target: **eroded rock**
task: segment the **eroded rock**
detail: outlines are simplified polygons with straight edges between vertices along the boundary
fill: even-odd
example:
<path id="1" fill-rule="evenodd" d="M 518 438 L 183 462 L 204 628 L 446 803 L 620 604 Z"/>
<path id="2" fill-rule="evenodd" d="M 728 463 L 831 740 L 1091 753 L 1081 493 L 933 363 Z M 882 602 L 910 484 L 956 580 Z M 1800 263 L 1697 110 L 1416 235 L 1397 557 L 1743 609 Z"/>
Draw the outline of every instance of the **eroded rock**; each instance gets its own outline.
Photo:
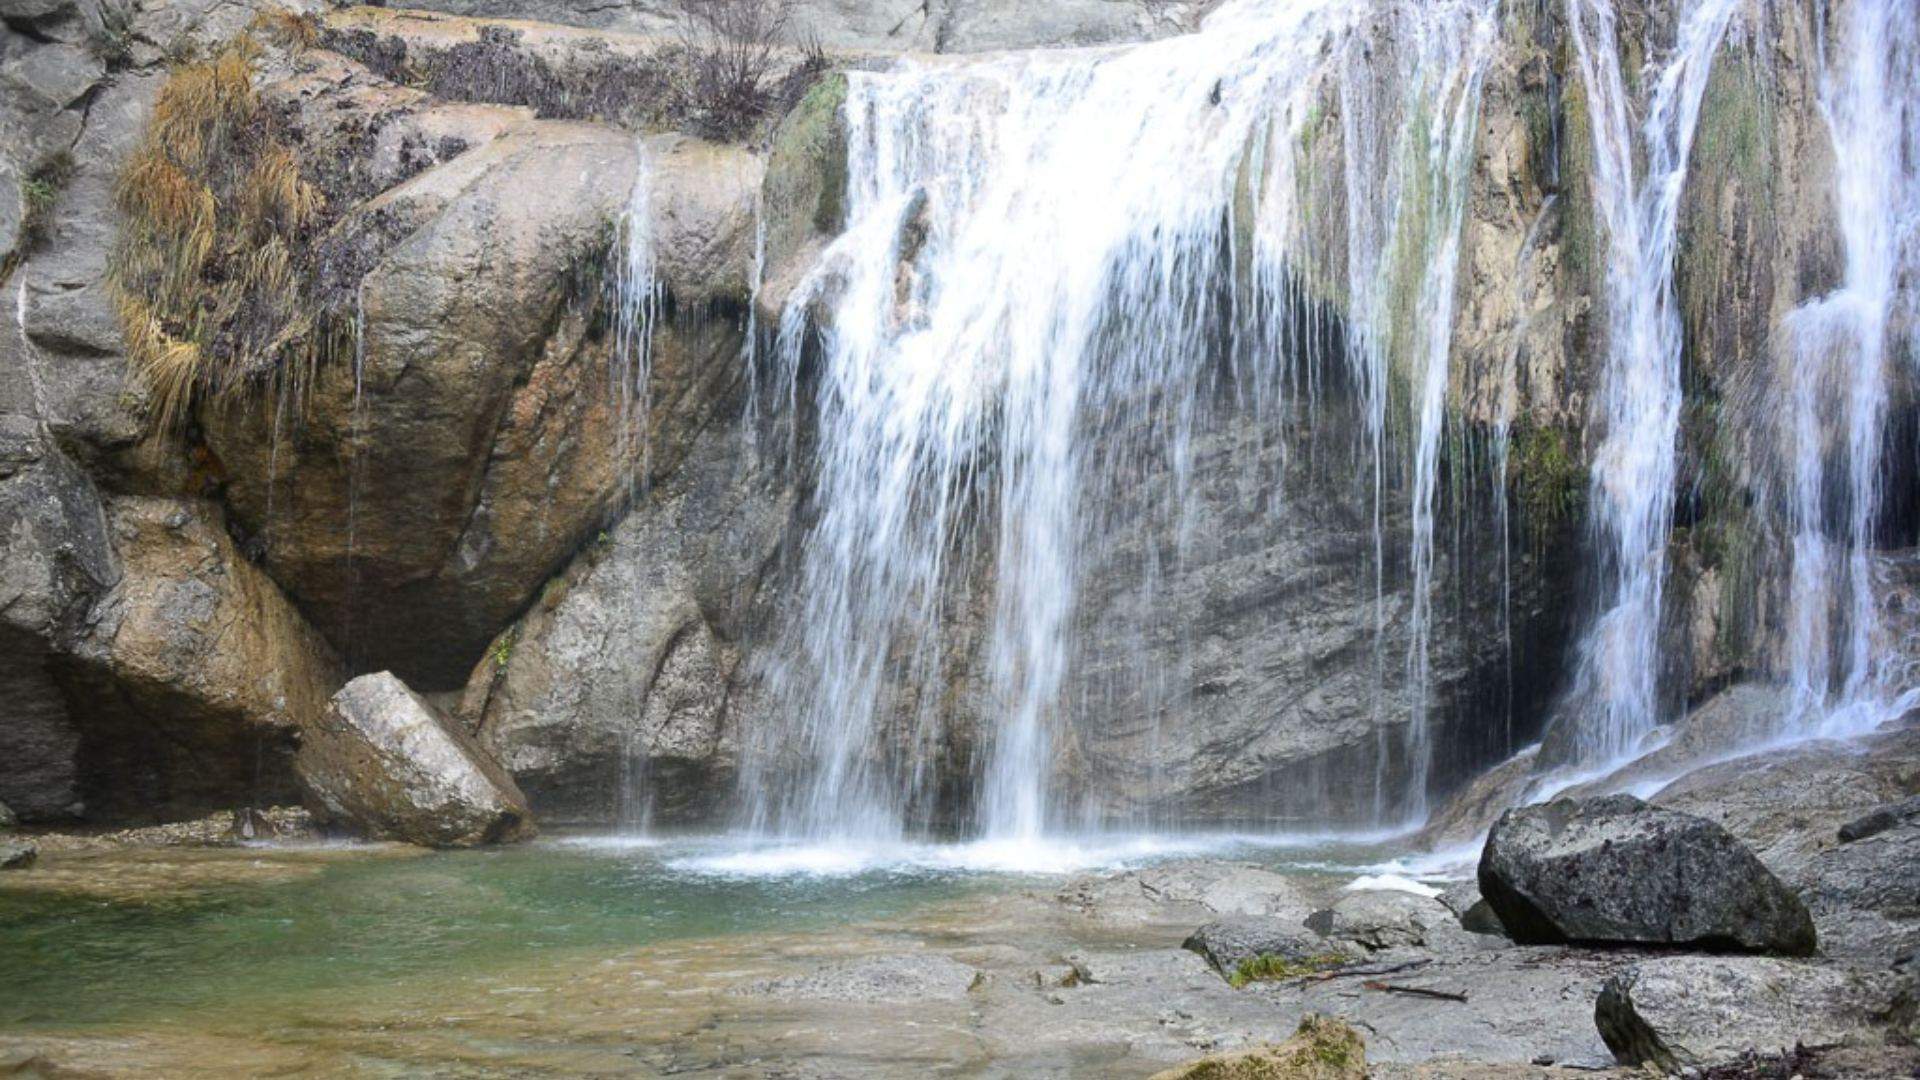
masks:
<path id="1" fill-rule="evenodd" d="M 1815 949 L 1815 928 L 1804 904 L 1729 832 L 1704 819 L 1650 806 L 1633 797 L 1621 795 L 1588 800 L 1564 800 L 1507 811 L 1490 833 L 1479 867 L 1480 889 L 1513 939 L 1526 943 L 1572 942 L 1670 945 L 1803 955 Z"/>
<path id="2" fill-rule="evenodd" d="M 466 731 L 387 672 L 357 678 L 341 689 L 302 745 L 297 763 L 312 808 L 325 819 L 347 823 L 372 837 L 398 839 L 431 847 L 458 847 L 523 840 L 535 834 L 531 812 L 513 780 Z"/>

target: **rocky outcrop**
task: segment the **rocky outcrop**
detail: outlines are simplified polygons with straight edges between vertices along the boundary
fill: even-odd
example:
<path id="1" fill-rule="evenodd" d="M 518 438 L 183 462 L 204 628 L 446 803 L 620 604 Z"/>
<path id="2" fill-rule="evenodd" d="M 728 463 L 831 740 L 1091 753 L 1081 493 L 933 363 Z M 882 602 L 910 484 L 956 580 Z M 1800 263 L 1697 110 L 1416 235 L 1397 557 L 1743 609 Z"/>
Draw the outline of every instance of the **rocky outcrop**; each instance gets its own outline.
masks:
<path id="1" fill-rule="evenodd" d="M 1190 29 L 1204 12 L 1214 6 L 1212 0 L 1064 0 L 1039 6 L 1014 0 L 933 0 L 927 3 L 893 3 L 886 0 L 799 0 L 791 6 L 790 39 L 796 44 L 810 40 L 840 55 L 879 52 L 973 52 L 1006 49 L 1112 44 L 1164 36 Z M 617 7 L 580 5 L 549 0 L 423 0 L 410 6 L 459 16 L 510 19 L 625 32 L 671 43 L 679 38 L 686 15 L 685 9 L 673 3 L 646 3 Z"/>
<path id="2" fill-rule="evenodd" d="M 1650 806 L 1629 795 L 1585 800 L 1566 799 L 1506 812 L 1490 833 L 1479 865 L 1479 888 L 1515 941 L 1537 943 L 1570 942 L 1672 945 L 1802 955 L 1814 952 L 1815 927 L 1803 903 L 1732 836 L 1708 820 Z"/>
<path id="3" fill-rule="evenodd" d="M 473 671 L 459 713 L 518 781 L 544 819 L 602 822 L 649 812 L 661 822 L 710 820 L 730 795 L 737 754 L 734 727 L 742 650 L 760 580 L 788 526 L 793 493 L 761 462 L 746 433 L 725 424 L 703 433 L 682 468 L 619 525 L 596 541 L 544 589 L 529 613 L 499 636 Z"/>
<path id="4" fill-rule="evenodd" d="M 1650 1064 L 1669 1072 L 1729 1064 L 1748 1051 L 1777 1055 L 1799 1046 L 1822 1047 L 1863 1036 L 1889 1015 L 1895 992 L 1892 977 L 1771 958 L 1687 957 L 1651 959 L 1607 980 L 1596 1007 L 1595 1020 L 1606 1043 L 1621 1063 L 1631 1066 Z"/>
<path id="5" fill-rule="evenodd" d="M 401 840 L 432 847 L 462 847 L 527 839 L 534 834 L 533 819 L 525 799 L 508 774 L 460 726 L 387 673 L 359 677 L 342 688 L 302 744 L 296 765 L 311 808 L 324 820 L 344 824 L 370 837 Z"/>
<path id="6" fill-rule="evenodd" d="M 293 111 L 314 160 L 337 153 L 348 163 L 343 175 L 323 178 L 349 206 L 313 245 L 322 302 L 350 346 L 321 366 L 297 403 L 265 399 L 201 412 L 206 443 L 222 467 L 225 499 L 263 554 L 264 564 L 355 667 L 385 666 L 430 689 L 457 687 L 485 646 L 578 546 L 618 512 L 635 486 L 675 469 L 734 373 L 738 333 L 705 321 L 709 304 L 744 304 L 752 247 L 751 215 L 759 168 L 751 155 L 674 136 L 644 142 L 610 127 L 531 120 L 523 110 L 442 102 L 385 83 L 340 58 L 311 52 L 294 74 L 261 92 Z M 606 331 L 615 226 L 636 184 L 645 185 L 655 269 L 674 315 L 654 329 L 646 414 L 616 388 L 615 337 Z"/>
<path id="7" fill-rule="evenodd" d="M 127 495 L 107 501 L 106 520 L 120 575 L 89 609 L 86 631 L 66 646 L 55 670 L 81 727 L 77 758 L 90 817 L 190 816 L 235 804 L 269 805 L 295 800 L 291 758 L 303 732 L 322 716 L 343 675 L 330 649 L 259 569 L 247 562 L 221 526 L 217 509 L 202 503 Z"/>

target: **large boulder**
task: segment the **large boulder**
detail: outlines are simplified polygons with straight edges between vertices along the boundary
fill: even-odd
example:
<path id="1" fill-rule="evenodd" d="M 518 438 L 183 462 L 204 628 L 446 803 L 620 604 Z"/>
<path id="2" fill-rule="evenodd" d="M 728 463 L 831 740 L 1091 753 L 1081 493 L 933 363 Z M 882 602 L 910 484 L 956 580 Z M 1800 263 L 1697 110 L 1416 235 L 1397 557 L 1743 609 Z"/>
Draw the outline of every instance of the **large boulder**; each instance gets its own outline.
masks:
<path id="1" fill-rule="evenodd" d="M 1885 1021 L 1895 1002 L 1895 980 L 1889 974 L 1857 972 L 1842 968 L 1758 957 L 1675 956 L 1648 960 L 1607 980 L 1596 1005 L 1595 1018 L 1603 1039 L 1621 1063 L 1633 1066 L 1651 1064 L 1670 1072 L 1730 1063 L 1748 1052 L 1779 1054 L 1797 1046 L 1831 1046 Z"/>
<path id="2" fill-rule="evenodd" d="M 346 823 L 369 836 L 406 841 L 432 847 L 460 847 L 528 839 L 535 833 L 531 811 L 513 779 L 460 726 L 385 672 L 356 678 L 337 693 L 319 723 L 306 734 L 297 763 L 312 809 L 326 820 Z"/>
<path id="3" fill-rule="evenodd" d="M 302 731 L 318 721 L 343 677 L 334 653 L 263 573 L 244 558 L 225 530 L 218 507 L 204 501 L 127 496 L 108 499 L 105 515 L 119 573 L 117 581 L 90 607 L 85 630 L 66 643 L 55 670 L 82 732 L 77 760 L 90 817 L 125 819 L 198 815 L 243 804 L 276 806 L 297 796 L 291 758 Z"/>
<path id="4" fill-rule="evenodd" d="M 1584 800 L 1569 799 L 1507 811 L 1490 832 L 1478 870 L 1481 891 L 1508 932 L 1519 942 L 1675 945 L 1795 955 L 1812 954 L 1816 944 L 1814 924 L 1804 904 L 1728 831 L 1704 819 L 1648 805 L 1630 795 Z"/>

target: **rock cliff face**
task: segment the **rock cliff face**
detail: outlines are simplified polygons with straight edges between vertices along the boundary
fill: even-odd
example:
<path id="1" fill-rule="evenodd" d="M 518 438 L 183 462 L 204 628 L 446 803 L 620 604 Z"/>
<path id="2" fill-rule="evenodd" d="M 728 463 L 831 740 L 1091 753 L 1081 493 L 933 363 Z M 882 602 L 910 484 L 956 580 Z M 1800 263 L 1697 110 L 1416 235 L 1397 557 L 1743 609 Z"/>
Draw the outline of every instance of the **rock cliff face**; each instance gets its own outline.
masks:
<path id="1" fill-rule="evenodd" d="M 441 0 L 429 13 L 176 3 L 134 12 L 124 31 L 64 0 L 0 0 L 0 287 L 0 800 L 25 819 L 152 817 L 292 797 L 298 737 L 348 675 L 390 669 L 417 690 L 458 694 L 457 715 L 514 775 L 538 815 L 590 823 L 638 813 L 709 822 L 730 813 L 741 752 L 794 720 L 765 682 L 777 628 L 797 610 L 795 558 L 815 518 L 811 365 L 794 388 L 769 385 L 764 358 L 788 301 L 847 223 L 847 81 L 796 56 L 779 61 L 784 106 L 738 145 L 668 131 L 679 9 L 667 3 L 594 10 L 536 0 Z M 1092 553 L 1078 610 L 1054 781 L 1117 814 L 1163 821 L 1372 821 L 1418 782 L 1405 748 L 1416 690 L 1428 695 L 1436 797 L 1536 738 L 1547 724 L 1590 598 L 1582 556 L 1603 301 L 1590 116 L 1562 4 L 1502 4 L 1470 147 L 1438 475 L 1431 645 L 1422 690 L 1409 675 L 1413 461 L 1406 368 L 1395 369 L 1381 475 L 1363 455 L 1361 391 L 1332 378 L 1270 437 L 1222 393 L 1193 432 L 1192 475 L 1150 458 L 1101 513 L 1112 539 Z M 1779 672 L 1782 537 L 1772 528 L 1785 314 L 1837 281 L 1830 147 L 1817 108 L 1819 30 L 1805 4 L 1747 0 L 1715 62 L 1679 222 L 1688 378 L 1664 692 L 1679 708 L 1734 680 Z M 313 367 L 195 407 L 184 432 L 151 434 L 156 404 L 133 382 L 111 279 L 120 219 L 115 186 L 169 74 L 251 27 L 264 46 L 249 76 L 323 204 L 298 244 Z M 1132 0 L 800 4 L 795 16 L 844 65 L 877 67 L 896 51 L 948 53 L 1145 40 L 1190 30 L 1208 5 Z M 876 755 L 930 754 L 929 819 L 963 821 L 997 718 L 983 713 L 982 593 L 997 569 L 975 551 L 947 603 L 951 656 L 913 699 L 941 712 L 935 748 L 903 716 Z M 1352 121 L 1331 89 L 1300 136 L 1316 166 L 1302 193 L 1331 241 L 1291 268 L 1330 338 L 1347 332 L 1350 212 L 1336 183 Z M 611 265 L 629 206 L 643 216 L 654 275 L 645 397 L 625 396 Z M 1663 4 L 1621 3 L 1620 48 L 1672 36 Z M 1193 510 L 1176 536 L 1155 500 L 1178 483 Z M 1886 544 L 1904 543 L 1908 511 L 1895 499 Z M 1380 36 L 1375 79 L 1407 44 Z M 804 331 L 831 331 L 817 302 Z"/>

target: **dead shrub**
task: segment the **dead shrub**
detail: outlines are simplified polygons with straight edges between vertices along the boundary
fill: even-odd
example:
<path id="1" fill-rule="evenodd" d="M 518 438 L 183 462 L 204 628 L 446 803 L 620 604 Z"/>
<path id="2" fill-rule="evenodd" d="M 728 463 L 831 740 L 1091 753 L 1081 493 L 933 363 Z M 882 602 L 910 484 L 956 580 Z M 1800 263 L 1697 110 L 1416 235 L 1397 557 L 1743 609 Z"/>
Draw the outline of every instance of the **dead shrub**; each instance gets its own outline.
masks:
<path id="1" fill-rule="evenodd" d="M 311 377 L 312 351 L 301 346 L 312 326 L 294 256 L 320 223 L 325 199 L 303 176 L 280 123 L 258 97 L 252 82 L 259 45 L 243 34 L 209 60 L 176 66 L 157 98 L 144 139 L 122 169 L 115 195 L 125 219 L 110 270 L 129 353 L 129 376 L 150 395 L 149 423 L 157 431 L 179 430 L 196 401 L 220 399 L 257 378 L 280 374 L 286 366 L 301 380 Z"/>
<path id="2" fill-rule="evenodd" d="M 744 138 L 765 116 L 777 111 L 789 95 L 793 72 L 781 73 L 781 66 L 803 71 L 817 64 L 822 71 L 828 64 L 815 39 L 803 43 L 801 62 L 786 66 L 780 62 L 790 43 L 793 0 L 681 0 L 687 15 L 679 41 L 685 68 L 678 91 L 680 111 L 695 134 L 721 140 Z"/>

